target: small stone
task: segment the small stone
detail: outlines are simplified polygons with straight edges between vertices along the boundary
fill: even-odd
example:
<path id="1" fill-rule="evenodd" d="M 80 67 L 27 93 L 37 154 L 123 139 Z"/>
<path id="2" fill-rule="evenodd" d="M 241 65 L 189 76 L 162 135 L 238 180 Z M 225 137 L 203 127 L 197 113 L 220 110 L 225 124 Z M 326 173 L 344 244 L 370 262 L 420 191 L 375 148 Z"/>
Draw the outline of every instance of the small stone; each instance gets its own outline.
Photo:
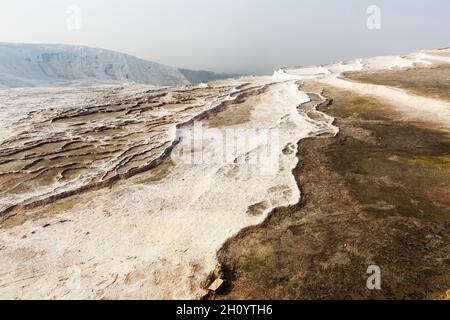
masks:
<path id="1" fill-rule="evenodd" d="M 221 278 L 217 279 L 209 286 L 208 290 L 216 292 L 222 285 L 224 282 Z"/>

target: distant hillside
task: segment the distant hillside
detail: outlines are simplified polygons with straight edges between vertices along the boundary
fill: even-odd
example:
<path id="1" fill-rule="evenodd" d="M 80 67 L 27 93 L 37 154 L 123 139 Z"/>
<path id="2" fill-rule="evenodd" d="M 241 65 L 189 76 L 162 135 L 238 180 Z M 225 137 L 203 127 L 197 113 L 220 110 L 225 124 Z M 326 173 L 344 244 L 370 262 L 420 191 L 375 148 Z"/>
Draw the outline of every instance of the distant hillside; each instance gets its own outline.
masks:
<path id="1" fill-rule="evenodd" d="M 192 83 L 198 83 L 221 79 L 235 78 L 243 75 L 237 74 L 217 73 L 209 71 L 195 71 L 187 69 L 177 69 Z"/>
<path id="2" fill-rule="evenodd" d="M 157 63 L 143 60 L 133 56 L 113 51 L 81 46 L 58 45 L 22 44 L 0 43 L 0 87 L 31 87 L 54 86 L 84 86 L 123 82 L 133 82 L 158 86 L 178 86 L 212 80 L 225 77 L 225 75 L 202 71 L 182 70 Z"/>

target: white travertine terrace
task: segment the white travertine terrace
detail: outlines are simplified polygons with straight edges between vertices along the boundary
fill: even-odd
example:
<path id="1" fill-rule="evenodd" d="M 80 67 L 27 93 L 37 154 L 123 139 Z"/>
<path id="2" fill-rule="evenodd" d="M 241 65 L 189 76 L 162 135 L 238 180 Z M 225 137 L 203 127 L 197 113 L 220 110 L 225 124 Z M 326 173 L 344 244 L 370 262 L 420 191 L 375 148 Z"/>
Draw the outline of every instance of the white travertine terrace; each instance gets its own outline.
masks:
<path id="1" fill-rule="evenodd" d="M 426 67 L 441 63 L 450 63 L 450 49 L 445 50 L 424 50 L 409 55 L 401 56 L 386 56 L 369 58 L 337 63 L 323 67 L 317 67 L 318 76 L 313 77 L 318 81 L 324 84 L 371 96 L 386 101 L 409 117 L 433 122 L 448 128 L 450 127 L 450 102 L 419 96 L 401 89 L 387 86 L 360 83 L 343 79 L 341 77 L 344 72 L 361 71 L 393 70 L 418 66 Z M 283 69 L 275 73 L 276 78 L 295 79 L 297 74 L 302 74 L 302 71 L 297 69 L 292 70 L 288 69 Z M 329 72 L 323 72 L 324 68 Z"/>
<path id="2" fill-rule="evenodd" d="M 292 173 L 298 162 L 296 146 L 300 139 L 324 134 L 335 135 L 338 131 L 331 118 L 310 106 L 310 97 L 299 89 L 301 82 L 308 79 L 401 103 L 412 112 L 431 117 L 438 113 L 443 123 L 449 124 L 450 107 L 441 101 L 423 100 L 399 89 L 355 83 L 338 78 L 345 71 L 393 69 L 435 63 L 433 52 L 402 57 L 389 57 L 359 60 L 327 66 L 277 70 L 273 77 L 251 77 L 212 83 L 208 86 L 164 89 L 148 88 L 144 86 L 108 87 L 96 90 L 91 96 L 82 89 L 71 89 L 66 92 L 69 98 L 49 103 L 54 89 L 39 92 L 40 100 L 19 91 L 0 91 L 9 106 L 0 108 L 2 118 L 14 104 L 27 106 L 22 114 L 16 110 L 12 112 L 13 122 L 3 118 L 0 157 L 1 178 L 16 174 L 17 187 L 0 191 L 0 208 L 30 204 L 68 190 L 76 190 L 83 184 L 98 183 L 116 177 L 119 183 L 74 194 L 76 204 L 9 228 L 0 229 L 0 298 L 7 298 L 169 299 L 198 298 L 205 293 L 202 283 L 215 266 L 217 251 L 225 241 L 246 227 L 263 222 L 273 208 L 295 204 L 299 201 L 300 191 Z M 177 161 L 176 155 L 192 147 L 191 140 L 186 138 L 186 133 L 193 133 L 200 121 L 204 128 L 219 113 L 233 112 L 233 108 L 248 107 L 251 103 L 250 116 L 239 123 L 223 123 L 213 129 L 218 134 L 205 137 L 200 151 L 205 158 L 224 151 L 223 135 L 235 139 L 242 131 L 236 130 L 267 129 L 276 134 L 275 156 L 264 160 L 277 162 L 274 174 L 262 174 L 260 163 L 254 160 L 269 142 L 250 135 L 246 145 L 231 151 L 226 143 L 227 156 L 224 162 L 203 162 L 194 164 Z M 173 160 L 166 175 L 157 180 L 151 180 L 150 171 L 140 170 L 165 153 L 166 148 L 173 148 L 168 156 Z M 54 174 L 36 184 L 40 176 L 27 176 L 31 185 L 21 185 L 20 175 L 32 174 L 31 166 L 46 163 L 40 170 L 55 169 Z M 38 148 L 39 141 L 53 142 L 62 142 L 48 148 L 29 150 L 30 145 Z M 77 148 L 87 148 L 88 157 L 77 159 Z M 80 144 L 70 150 L 70 138 Z M 70 164 L 73 175 L 64 176 L 65 171 Z M 58 156 L 62 151 L 67 153 L 64 159 Z M 27 210 L 19 210 L 16 214 L 27 214 Z M 3 185 L 7 185 L 9 180 L 4 178 Z M 133 175 L 136 169 L 142 174 Z M 325 99 L 317 92 L 317 97 Z M 34 159 L 37 163 L 27 163 Z"/>

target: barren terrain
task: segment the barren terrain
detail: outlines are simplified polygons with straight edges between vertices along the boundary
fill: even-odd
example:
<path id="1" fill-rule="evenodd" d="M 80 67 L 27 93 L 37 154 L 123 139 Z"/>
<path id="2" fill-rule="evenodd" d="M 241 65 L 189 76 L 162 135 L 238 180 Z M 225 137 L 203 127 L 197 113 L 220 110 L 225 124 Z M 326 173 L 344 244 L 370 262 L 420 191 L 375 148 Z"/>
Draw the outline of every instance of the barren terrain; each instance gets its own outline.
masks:
<path id="1" fill-rule="evenodd" d="M 276 299 L 352 298 L 425 299 L 443 298 L 449 289 L 450 149 L 449 50 L 427 50 L 404 56 L 369 58 L 329 65 L 279 69 L 270 77 L 247 77 L 211 82 L 207 85 L 164 88 L 132 84 L 86 88 L 1 89 L 0 113 L 0 299 L 197 299 L 201 298 Z M 383 290 L 371 291 L 366 288 L 367 266 L 379 265 L 383 273 Z"/>

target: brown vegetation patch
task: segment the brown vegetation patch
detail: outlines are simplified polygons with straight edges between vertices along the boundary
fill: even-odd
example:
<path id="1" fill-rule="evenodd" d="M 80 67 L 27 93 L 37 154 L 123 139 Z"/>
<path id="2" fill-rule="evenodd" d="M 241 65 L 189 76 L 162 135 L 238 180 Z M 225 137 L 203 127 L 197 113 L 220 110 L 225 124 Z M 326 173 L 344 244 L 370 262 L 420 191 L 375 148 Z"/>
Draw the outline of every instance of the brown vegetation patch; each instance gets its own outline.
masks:
<path id="1" fill-rule="evenodd" d="M 385 85 L 407 90 L 419 95 L 425 96 L 438 99 L 442 99 L 450 101 L 450 64 L 442 64 L 435 67 L 427 68 L 411 68 L 403 70 L 387 70 L 367 72 L 350 72 L 344 74 L 344 78 L 354 81 L 379 85 Z"/>
<path id="2" fill-rule="evenodd" d="M 226 275 L 227 287 L 224 293 L 215 297 L 221 299 L 432 299 L 441 297 L 450 287 L 449 265 L 450 241 L 450 206 L 442 200 L 450 184 L 450 167 L 442 162 L 449 155 L 450 143 L 447 132 L 441 132 L 420 123 L 399 121 L 399 116 L 386 105 L 376 100 L 325 87 L 325 96 L 333 99 L 333 103 L 321 110 L 335 117 L 341 132 L 336 138 L 311 138 L 299 142 L 299 165 L 293 172 L 302 189 L 302 202 L 295 206 L 276 209 L 262 225 L 248 228 L 226 243 L 217 255 Z M 369 291 L 366 286 L 367 267 L 374 264 L 379 265 L 382 271 L 382 290 Z"/>

